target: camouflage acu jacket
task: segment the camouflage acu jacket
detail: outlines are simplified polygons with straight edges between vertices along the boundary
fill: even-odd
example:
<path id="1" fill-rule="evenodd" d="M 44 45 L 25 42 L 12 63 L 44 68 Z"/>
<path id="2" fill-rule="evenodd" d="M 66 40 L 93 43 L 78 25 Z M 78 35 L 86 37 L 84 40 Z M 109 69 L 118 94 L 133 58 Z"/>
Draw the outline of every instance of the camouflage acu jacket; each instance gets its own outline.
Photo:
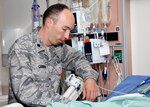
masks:
<path id="1" fill-rule="evenodd" d="M 88 78 L 94 78 L 96 81 L 98 77 L 98 73 L 94 70 L 91 67 L 89 63 L 86 59 L 81 53 L 76 51 L 72 48 L 69 46 L 65 44 L 61 44 L 56 46 L 51 46 L 46 48 L 37 33 L 36 34 L 30 33 L 32 34 L 22 36 L 14 43 L 10 49 L 9 53 L 10 67 L 10 84 L 9 101 L 12 102 L 16 101 L 29 106 L 36 106 L 36 105 L 40 106 L 45 106 L 50 102 L 68 102 L 68 99 L 63 98 L 58 92 L 60 80 L 61 76 L 62 68 L 69 70 L 74 70 L 76 74 L 83 78 L 84 80 Z"/>

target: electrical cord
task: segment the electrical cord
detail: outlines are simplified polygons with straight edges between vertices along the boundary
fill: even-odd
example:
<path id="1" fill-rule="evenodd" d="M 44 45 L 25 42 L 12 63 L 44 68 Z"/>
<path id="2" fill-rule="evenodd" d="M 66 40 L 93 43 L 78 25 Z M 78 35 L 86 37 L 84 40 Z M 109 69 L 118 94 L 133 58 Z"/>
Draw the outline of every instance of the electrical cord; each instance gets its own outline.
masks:
<path id="1" fill-rule="evenodd" d="M 117 86 L 123 79 L 122 76 L 123 78 L 122 74 L 121 69 L 119 65 L 119 61 L 117 57 L 114 57 L 113 59 L 113 63 L 116 73 L 118 77 Z"/>

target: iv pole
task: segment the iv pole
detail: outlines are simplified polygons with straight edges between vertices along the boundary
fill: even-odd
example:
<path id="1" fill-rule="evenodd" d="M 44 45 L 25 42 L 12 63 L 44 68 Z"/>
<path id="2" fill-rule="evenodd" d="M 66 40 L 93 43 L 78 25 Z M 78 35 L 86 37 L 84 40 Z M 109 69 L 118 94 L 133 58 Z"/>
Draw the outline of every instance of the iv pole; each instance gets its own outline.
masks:
<path id="1" fill-rule="evenodd" d="M 49 0 L 46 0 L 47 8 L 50 6 Z"/>
<path id="2" fill-rule="evenodd" d="M 128 65 L 128 60 L 127 55 L 124 54 L 127 54 L 127 46 L 126 39 L 127 41 L 126 34 L 127 36 L 126 31 L 126 0 L 121 0 L 122 10 L 122 21 L 123 19 L 122 23 L 122 27 L 123 31 L 122 30 L 123 42 L 123 58 L 124 66 L 123 65 L 124 72 L 124 77 L 125 79 L 128 75 L 128 69 L 127 71 Z"/>

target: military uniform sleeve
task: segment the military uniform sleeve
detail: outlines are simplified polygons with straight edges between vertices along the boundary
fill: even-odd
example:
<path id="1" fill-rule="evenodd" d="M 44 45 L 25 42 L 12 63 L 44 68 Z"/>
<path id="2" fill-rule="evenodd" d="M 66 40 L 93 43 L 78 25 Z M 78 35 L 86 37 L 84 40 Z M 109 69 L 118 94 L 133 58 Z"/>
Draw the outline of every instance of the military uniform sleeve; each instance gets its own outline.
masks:
<path id="1" fill-rule="evenodd" d="M 96 80 L 97 80 L 99 75 L 97 71 L 94 70 L 91 66 L 89 62 L 81 52 L 75 50 L 71 47 L 67 45 L 64 45 L 63 59 L 62 59 L 64 63 L 63 64 L 65 65 L 63 65 L 65 69 L 70 70 L 75 70 L 75 73 L 81 77 L 85 80 L 88 78 L 92 78 Z"/>
<path id="2" fill-rule="evenodd" d="M 45 106 L 50 102 L 64 102 L 64 103 L 68 102 L 68 99 L 66 99 L 61 96 L 57 93 L 56 93 L 55 89 L 51 88 L 51 93 L 46 87 L 45 89 L 46 85 L 43 89 L 38 88 L 40 87 L 37 80 L 36 79 L 32 72 L 32 70 L 30 64 L 30 56 L 28 52 L 28 51 L 24 45 L 21 45 L 16 43 L 11 48 L 9 52 L 10 70 L 10 81 L 12 85 L 12 89 L 14 94 L 18 101 L 19 101 L 22 103 L 30 106 L 31 105 Z"/>

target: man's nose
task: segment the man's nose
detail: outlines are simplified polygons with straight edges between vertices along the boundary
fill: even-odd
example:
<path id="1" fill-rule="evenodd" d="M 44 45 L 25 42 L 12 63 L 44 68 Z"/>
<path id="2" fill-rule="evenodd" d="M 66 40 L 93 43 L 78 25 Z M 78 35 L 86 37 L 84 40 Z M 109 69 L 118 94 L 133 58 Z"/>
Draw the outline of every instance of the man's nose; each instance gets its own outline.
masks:
<path id="1" fill-rule="evenodd" d="M 66 39 L 69 38 L 69 34 L 64 36 Z"/>
<path id="2" fill-rule="evenodd" d="M 67 31 L 66 32 L 64 36 L 65 38 L 69 38 L 70 31 L 69 30 Z"/>

